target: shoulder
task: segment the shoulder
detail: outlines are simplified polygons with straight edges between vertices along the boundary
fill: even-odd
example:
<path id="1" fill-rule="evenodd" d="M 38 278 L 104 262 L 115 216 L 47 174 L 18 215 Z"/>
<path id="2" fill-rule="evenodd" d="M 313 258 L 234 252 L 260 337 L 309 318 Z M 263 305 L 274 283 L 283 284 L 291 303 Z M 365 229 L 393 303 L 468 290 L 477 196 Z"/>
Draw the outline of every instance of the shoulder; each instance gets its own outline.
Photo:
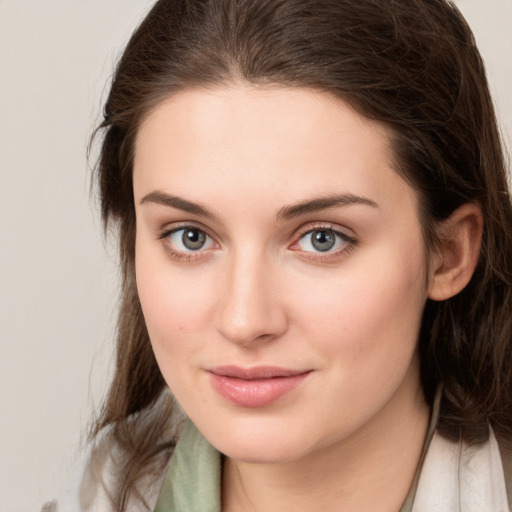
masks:
<path id="1" fill-rule="evenodd" d="M 509 455 L 503 457 L 492 428 L 490 429 L 488 441 L 478 444 L 470 444 L 461 439 L 456 441 L 443 437 L 436 431 L 432 438 L 425 457 L 419 480 L 413 507 L 413 512 L 436 510 L 436 512 L 449 512 L 460 509 L 466 512 L 479 512 L 483 511 L 510 512 L 510 474 L 507 478 L 506 472 L 510 465 Z"/>
<path id="2" fill-rule="evenodd" d="M 496 437 L 498 444 L 501 457 L 502 464 L 505 481 L 509 505 L 510 510 L 512 511 L 512 440 L 497 435 Z"/>
<path id="3" fill-rule="evenodd" d="M 186 417 L 178 406 L 168 391 L 164 391 L 151 406 L 135 413 L 127 419 L 123 427 L 125 432 L 124 436 L 114 435 L 114 427 L 106 427 L 100 431 L 81 453 L 58 500 L 48 503 L 43 507 L 42 512 L 115 512 L 113 497 L 118 495 L 122 482 L 136 471 L 137 477 L 127 496 L 126 512 L 145 512 L 154 508 L 177 440 L 186 421 Z M 140 448 L 136 455 L 123 446 L 135 446 Z M 132 462 L 140 459 L 138 466 Z"/>
<path id="4" fill-rule="evenodd" d="M 63 490 L 59 499 L 45 505 L 41 512 L 115 512 L 113 500 L 120 483 L 120 469 L 125 462 L 126 458 L 123 452 L 108 433 L 104 433 L 97 442 L 88 446 L 86 450 L 82 452 Z M 128 500 L 127 512 L 144 512 L 154 509 L 167 468 L 167 463 L 170 457 L 170 452 L 166 451 L 158 455 L 158 466 L 161 470 L 150 472 L 137 481 L 137 489 L 130 496 Z M 140 495 L 141 500 L 135 495 Z"/>

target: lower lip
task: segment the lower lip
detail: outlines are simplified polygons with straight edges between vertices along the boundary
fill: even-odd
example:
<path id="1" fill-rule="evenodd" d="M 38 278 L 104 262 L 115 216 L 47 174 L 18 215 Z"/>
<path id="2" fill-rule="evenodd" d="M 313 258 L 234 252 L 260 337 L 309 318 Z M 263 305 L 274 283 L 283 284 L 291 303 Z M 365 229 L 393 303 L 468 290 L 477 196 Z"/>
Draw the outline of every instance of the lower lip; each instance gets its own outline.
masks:
<path id="1" fill-rule="evenodd" d="M 298 386 L 306 379 L 310 372 L 307 372 L 302 374 L 284 377 L 278 377 L 248 380 L 224 376 L 210 373 L 211 382 L 214 389 L 224 398 L 235 405 L 252 408 L 268 406 L 290 392 Z"/>

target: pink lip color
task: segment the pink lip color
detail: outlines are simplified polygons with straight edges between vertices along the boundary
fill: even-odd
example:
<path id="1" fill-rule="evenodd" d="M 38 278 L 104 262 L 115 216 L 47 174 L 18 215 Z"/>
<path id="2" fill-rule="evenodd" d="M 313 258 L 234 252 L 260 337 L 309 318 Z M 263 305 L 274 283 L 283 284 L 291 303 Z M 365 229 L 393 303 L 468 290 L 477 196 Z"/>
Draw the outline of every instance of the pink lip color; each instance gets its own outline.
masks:
<path id="1" fill-rule="evenodd" d="M 274 367 L 258 367 L 247 369 L 231 366 L 209 368 L 210 377 L 213 388 L 224 398 L 234 404 L 244 407 L 263 407 L 274 402 L 297 387 L 312 372 L 308 371 L 297 371 Z"/>

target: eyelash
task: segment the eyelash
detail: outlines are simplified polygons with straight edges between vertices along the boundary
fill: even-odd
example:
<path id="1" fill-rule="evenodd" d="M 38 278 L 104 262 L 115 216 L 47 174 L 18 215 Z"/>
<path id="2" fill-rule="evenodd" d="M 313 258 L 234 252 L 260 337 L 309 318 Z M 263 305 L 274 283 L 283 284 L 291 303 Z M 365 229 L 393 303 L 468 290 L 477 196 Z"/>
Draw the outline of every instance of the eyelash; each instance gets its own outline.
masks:
<path id="1" fill-rule="evenodd" d="M 295 237 L 295 241 L 287 248 L 293 251 L 300 252 L 302 257 L 311 260 L 321 262 L 326 262 L 334 259 L 338 259 L 354 250 L 358 246 L 358 241 L 332 224 L 314 224 L 305 226 L 301 228 Z M 216 247 L 220 246 L 205 228 L 189 223 L 184 223 L 165 230 L 158 237 L 168 254 L 174 261 L 183 262 L 191 262 L 204 257 L 206 252 L 209 248 L 203 249 L 184 251 L 177 250 L 173 248 L 169 240 L 170 236 L 180 231 L 192 230 L 196 230 L 205 234 Z M 334 251 L 326 250 L 324 253 L 320 251 L 304 251 L 299 248 L 299 244 L 307 235 L 311 235 L 315 232 L 330 232 L 334 234 L 336 238 L 342 242 L 343 246 Z"/>
<path id="2" fill-rule="evenodd" d="M 171 229 L 167 229 L 160 234 L 158 238 L 162 243 L 169 256 L 175 261 L 182 262 L 191 262 L 203 257 L 204 255 L 205 249 L 201 250 L 180 251 L 173 248 L 169 240 L 170 236 L 180 231 L 196 230 L 205 234 L 208 239 L 212 240 L 215 245 L 218 246 L 213 237 L 202 227 L 189 223 L 185 223 L 180 225 L 174 225 Z"/>
<path id="3" fill-rule="evenodd" d="M 339 227 L 329 224 L 315 224 L 311 225 L 307 225 L 300 229 L 296 237 L 296 241 L 289 247 L 292 250 L 300 251 L 300 248 L 296 249 L 295 247 L 298 247 L 300 241 L 307 235 L 311 235 L 315 232 L 331 232 L 343 243 L 342 247 L 336 250 L 327 252 L 315 251 L 301 251 L 301 256 L 307 259 L 320 262 L 327 262 L 330 260 L 336 260 L 348 254 L 357 248 L 358 242 L 356 238 L 339 229 Z"/>

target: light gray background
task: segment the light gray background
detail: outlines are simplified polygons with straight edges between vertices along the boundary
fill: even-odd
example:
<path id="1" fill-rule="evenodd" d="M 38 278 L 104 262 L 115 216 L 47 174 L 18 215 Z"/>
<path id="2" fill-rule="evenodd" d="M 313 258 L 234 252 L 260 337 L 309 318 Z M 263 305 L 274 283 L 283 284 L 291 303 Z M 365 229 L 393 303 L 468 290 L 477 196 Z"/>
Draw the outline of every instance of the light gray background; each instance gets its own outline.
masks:
<path id="1" fill-rule="evenodd" d="M 57 495 L 76 457 L 80 438 L 88 423 L 93 405 L 99 403 L 108 382 L 117 280 L 114 251 L 104 247 L 95 202 L 89 198 L 89 169 L 84 155 L 89 134 L 99 118 L 102 93 L 113 64 L 124 42 L 154 0 L 0 0 L 0 425 L 0 512 L 38 511 L 44 501 Z M 456 1 L 472 26 L 487 66 L 507 144 L 511 147 L 512 117 L 512 0 L 460 0 Z"/>

